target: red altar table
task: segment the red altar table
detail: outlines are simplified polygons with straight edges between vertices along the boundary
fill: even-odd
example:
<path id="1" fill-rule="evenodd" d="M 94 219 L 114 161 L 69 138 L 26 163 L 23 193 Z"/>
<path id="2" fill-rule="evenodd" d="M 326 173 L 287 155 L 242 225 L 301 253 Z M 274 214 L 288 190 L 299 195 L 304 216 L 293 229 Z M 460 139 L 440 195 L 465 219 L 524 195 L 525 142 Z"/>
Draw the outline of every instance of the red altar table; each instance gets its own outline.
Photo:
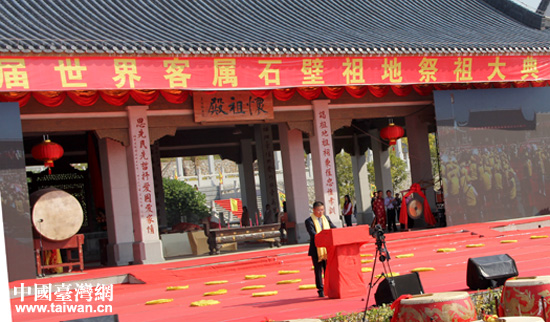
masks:
<path id="1" fill-rule="evenodd" d="M 374 238 L 369 235 L 369 225 L 361 225 L 352 227 L 324 230 L 315 236 L 315 243 L 317 247 L 326 247 L 328 256 L 324 282 L 325 290 L 325 294 L 330 298 L 346 298 L 360 296 L 366 294 L 366 287 L 361 268 L 360 246 L 368 242 L 374 242 Z"/>

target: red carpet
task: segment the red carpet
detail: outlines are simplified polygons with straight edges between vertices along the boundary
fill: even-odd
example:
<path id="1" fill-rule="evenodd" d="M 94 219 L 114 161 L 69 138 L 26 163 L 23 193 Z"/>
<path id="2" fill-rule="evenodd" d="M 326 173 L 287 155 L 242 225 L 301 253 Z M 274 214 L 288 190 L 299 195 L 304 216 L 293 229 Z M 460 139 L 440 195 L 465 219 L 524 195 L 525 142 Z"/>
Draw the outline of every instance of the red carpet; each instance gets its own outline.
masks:
<path id="1" fill-rule="evenodd" d="M 75 283 L 79 280 L 113 275 L 132 274 L 146 284 L 121 284 L 113 286 L 113 302 L 92 301 L 84 304 L 110 304 L 122 322 L 141 321 L 248 321 L 283 320 L 329 316 L 341 312 L 358 312 L 364 309 L 366 296 L 340 300 L 317 297 L 316 290 L 298 290 L 299 285 L 314 284 L 311 260 L 307 255 L 307 244 L 280 248 L 204 257 L 152 265 L 140 265 L 86 270 L 83 274 L 76 274 L 10 283 L 10 287 L 20 286 L 22 282 L 27 286 L 60 282 Z M 494 231 L 492 227 L 538 221 L 549 220 L 548 216 L 508 222 L 473 224 L 426 230 L 386 234 L 387 246 L 392 258 L 389 263 L 393 272 L 404 274 L 417 267 L 434 267 L 435 271 L 419 273 L 425 292 L 434 292 L 467 290 L 466 279 L 466 265 L 468 258 L 507 253 L 516 261 L 520 276 L 549 275 L 548 255 L 550 251 L 550 239 L 530 239 L 531 235 L 550 235 L 550 227 L 504 232 Z M 29 304 L 62 304 L 55 301 L 52 293 L 52 301 L 34 301 L 34 296 L 26 297 L 22 303 L 20 298 L 12 299 L 13 321 L 60 321 L 93 316 L 104 315 L 99 313 L 17 313 L 14 305 Z M 204 307 L 190 307 L 190 303 L 202 299 L 217 299 L 221 304 Z M 173 298 L 174 302 L 155 305 L 144 305 L 147 301 L 161 298 Z M 278 291 L 278 295 L 266 297 L 251 297 L 252 292 Z M 228 294 L 204 297 L 202 293 L 227 288 Z M 375 246 L 371 243 L 362 246 L 362 253 L 375 254 Z M 166 286 L 190 285 L 188 290 L 166 291 Z M 265 289 L 242 291 L 242 286 L 264 284 Z M 277 285 L 277 280 L 302 279 L 301 283 Z M 245 281 L 245 275 L 265 274 L 266 278 Z M 206 281 L 228 280 L 227 284 L 206 286 Z M 300 270 L 298 274 L 278 275 L 279 270 Z M 455 252 L 437 253 L 438 248 L 456 248 Z M 518 243 L 500 244 L 503 239 L 515 239 Z M 396 255 L 414 253 L 412 258 L 396 258 Z M 485 244 L 478 248 L 466 248 L 467 244 Z M 380 261 L 376 267 L 376 275 L 383 270 Z M 364 273 L 365 282 L 370 281 L 370 273 Z M 375 304 L 372 296 L 369 304 Z M 71 304 L 82 304 L 82 300 Z M 372 267 L 371 263 L 362 266 Z"/>

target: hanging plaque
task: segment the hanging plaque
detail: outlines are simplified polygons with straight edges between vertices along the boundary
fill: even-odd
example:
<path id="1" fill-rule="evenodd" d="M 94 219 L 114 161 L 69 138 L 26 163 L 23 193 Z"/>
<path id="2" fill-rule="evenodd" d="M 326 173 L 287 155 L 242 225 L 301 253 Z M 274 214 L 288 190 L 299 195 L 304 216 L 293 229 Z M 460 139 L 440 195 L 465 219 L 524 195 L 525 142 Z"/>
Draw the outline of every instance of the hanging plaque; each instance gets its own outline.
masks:
<path id="1" fill-rule="evenodd" d="M 249 91 L 236 91 L 234 92 L 196 92 L 193 94 L 195 122 L 214 122 L 268 120 L 274 118 L 272 93 L 270 93 L 265 99 L 254 95 Z"/>

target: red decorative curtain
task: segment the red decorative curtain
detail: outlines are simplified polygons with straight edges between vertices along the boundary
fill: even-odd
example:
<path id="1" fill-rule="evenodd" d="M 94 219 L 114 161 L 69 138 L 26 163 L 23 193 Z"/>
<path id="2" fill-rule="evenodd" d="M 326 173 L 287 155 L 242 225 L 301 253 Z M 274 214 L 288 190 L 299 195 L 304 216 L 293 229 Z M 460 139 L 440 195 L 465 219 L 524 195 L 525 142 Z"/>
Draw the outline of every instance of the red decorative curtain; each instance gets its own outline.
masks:
<path id="1" fill-rule="evenodd" d="M 389 86 L 385 85 L 370 85 L 368 86 L 367 86 L 370 93 L 374 96 L 378 98 L 381 98 L 385 96 L 389 92 L 390 88 Z"/>
<path id="2" fill-rule="evenodd" d="M 159 91 L 153 90 L 132 90 L 134 91 L 130 91 L 130 95 L 138 104 L 145 105 L 149 105 L 156 101 L 160 93 Z"/>
<path id="3" fill-rule="evenodd" d="M 477 89 L 486 89 L 491 87 L 491 83 L 487 82 L 483 82 L 485 83 L 473 83 L 473 86 Z"/>
<path id="4" fill-rule="evenodd" d="M 251 90 L 250 92 L 254 95 L 256 96 L 264 99 L 267 98 L 272 91 L 270 90 Z"/>
<path id="5" fill-rule="evenodd" d="M 345 90 L 345 88 L 343 87 L 322 87 L 322 90 L 326 97 L 330 99 L 337 99 L 341 97 Z"/>
<path id="6" fill-rule="evenodd" d="M 530 87 L 544 87 L 550 85 L 550 81 L 545 80 L 541 81 L 524 81 L 514 82 L 486 83 L 426 84 L 402 85 L 376 85 L 354 86 L 338 86 L 290 88 L 267 90 L 251 90 L 252 94 L 265 99 L 271 92 L 278 101 L 289 101 L 296 92 L 305 99 L 312 100 L 319 98 L 322 92 L 329 99 L 339 99 L 346 92 L 354 98 L 361 98 L 369 93 L 375 97 L 381 98 L 387 95 L 390 89 L 398 96 L 404 97 L 410 94 L 413 90 L 420 95 L 425 96 L 432 94 L 433 90 L 442 90 L 475 88 L 479 89 L 494 88 L 509 88 L 513 86 L 517 88 Z M 77 90 L 73 91 L 13 92 L 0 92 L 0 102 L 18 102 L 21 108 L 27 104 L 32 95 L 40 104 L 50 107 L 55 107 L 61 105 L 67 96 L 79 106 L 94 106 L 100 97 L 110 105 L 121 106 L 125 105 L 130 97 L 139 104 L 149 105 L 156 101 L 161 94 L 167 102 L 174 104 L 182 104 L 192 95 L 192 91 L 178 90 L 104 90 L 100 91 L 90 90 Z M 215 91 L 210 91 L 206 93 L 215 93 Z"/>
<path id="7" fill-rule="evenodd" d="M 352 97 L 357 98 L 361 98 L 366 95 L 366 94 L 369 90 L 368 86 L 346 86 L 345 88 L 349 95 L 350 94 Z"/>
<path id="8" fill-rule="evenodd" d="M 164 90 L 160 91 L 162 96 L 170 103 L 175 104 L 180 104 L 186 101 L 190 93 L 189 91 L 175 90 Z"/>
<path id="9" fill-rule="evenodd" d="M 297 88 L 297 92 L 304 98 L 308 100 L 314 100 L 318 98 L 322 92 L 322 88 L 320 87 L 307 87 L 303 88 Z"/>
<path id="10" fill-rule="evenodd" d="M 61 105 L 64 101 L 66 97 L 66 92 L 53 91 L 49 91 L 47 92 L 32 92 L 32 95 L 40 104 L 51 107 L 55 107 Z"/>
<path id="11" fill-rule="evenodd" d="M 412 90 L 412 86 L 408 85 L 395 85 L 391 86 L 393 92 L 397 95 L 402 97 L 406 96 L 410 94 Z"/>
<path id="12" fill-rule="evenodd" d="M 98 91 L 68 91 L 67 94 L 71 100 L 81 106 L 92 106 L 96 103 L 99 98 L 99 94 Z"/>
<path id="13" fill-rule="evenodd" d="M 420 95 L 423 96 L 427 96 L 432 94 L 434 89 L 432 85 L 428 84 L 414 84 L 416 85 L 412 85 L 413 89 Z"/>
<path id="14" fill-rule="evenodd" d="M 288 88 L 286 89 L 277 89 L 273 90 L 273 94 L 276 99 L 280 101 L 287 101 L 291 99 L 296 91 L 296 89 L 294 88 Z"/>
<path id="15" fill-rule="evenodd" d="M 125 104 L 130 96 L 130 91 L 126 90 L 108 90 L 104 91 L 99 92 L 102 99 L 110 105 L 121 106 Z"/>
<path id="16" fill-rule="evenodd" d="M 25 106 L 28 102 L 31 96 L 31 92 L 0 92 L 0 101 L 5 102 L 19 102 L 19 106 L 21 107 Z"/>

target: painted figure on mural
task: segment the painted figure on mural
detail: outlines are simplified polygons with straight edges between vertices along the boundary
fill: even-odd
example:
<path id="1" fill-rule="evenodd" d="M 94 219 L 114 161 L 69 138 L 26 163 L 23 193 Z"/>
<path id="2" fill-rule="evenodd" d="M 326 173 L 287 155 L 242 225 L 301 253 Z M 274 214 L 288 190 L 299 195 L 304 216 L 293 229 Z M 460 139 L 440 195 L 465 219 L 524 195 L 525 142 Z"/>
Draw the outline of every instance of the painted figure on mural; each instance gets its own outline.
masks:
<path id="1" fill-rule="evenodd" d="M 313 214 L 305 220 L 306 229 L 310 237 L 310 243 L 308 255 L 311 256 L 314 268 L 315 277 L 315 281 L 319 297 L 324 297 L 323 275 L 326 269 L 327 261 L 327 251 L 325 247 L 316 247 L 315 242 L 315 235 L 323 230 L 327 229 L 336 228 L 336 227 L 331 221 L 329 217 L 324 215 L 325 209 L 324 204 L 320 201 L 316 201 L 313 205 Z"/>
<path id="2" fill-rule="evenodd" d="M 345 195 L 344 199 L 344 203 L 342 211 L 342 215 L 344 216 L 346 226 L 348 227 L 352 227 L 352 222 L 353 206 L 349 195 Z"/>
<path id="3" fill-rule="evenodd" d="M 381 190 L 377 191 L 376 197 L 373 202 L 372 208 L 375 215 L 375 219 L 373 223 L 373 226 L 378 223 L 385 231 L 386 227 L 386 212 L 385 210 L 383 194 Z"/>

